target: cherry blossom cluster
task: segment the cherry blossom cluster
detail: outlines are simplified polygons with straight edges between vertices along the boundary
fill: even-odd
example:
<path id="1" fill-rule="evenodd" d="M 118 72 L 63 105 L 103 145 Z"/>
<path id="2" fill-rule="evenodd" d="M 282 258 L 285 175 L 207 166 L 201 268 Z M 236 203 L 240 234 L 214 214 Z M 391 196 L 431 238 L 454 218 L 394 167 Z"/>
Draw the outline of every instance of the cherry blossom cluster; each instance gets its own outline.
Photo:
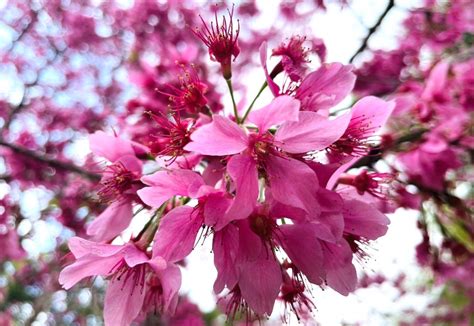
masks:
<path id="1" fill-rule="evenodd" d="M 239 28 L 231 9 L 227 16 L 196 28 L 193 32 L 208 46 L 210 58 L 219 63 L 232 100 L 229 115 L 223 104 L 214 109 L 207 97 L 208 85 L 194 66 L 183 66 L 179 87 L 157 88 L 156 92 L 168 96 L 170 104 L 159 112 L 145 112 L 157 127 L 144 144 L 100 131 L 90 135 L 90 148 L 95 155 L 106 161 L 97 195 L 110 206 L 87 227 L 87 239 L 75 237 L 70 240 L 71 262 L 60 274 L 59 280 L 66 290 L 85 278 L 101 275 L 109 280 L 105 297 L 104 319 L 107 325 L 128 325 L 154 311 L 170 316 L 175 312 L 181 281 L 180 264 L 200 241 L 211 241 L 217 275 L 214 285 L 215 294 L 220 294 L 229 319 L 245 315 L 248 321 L 271 315 L 276 300 L 280 300 L 299 318 L 309 318 L 314 306 L 310 293 L 311 284 L 332 288 L 345 296 L 356 289 L 357 277 L 352 257 L 365 258 L 364 246 L 386 233 L 389 220 L 374 205 L 383 195 L 381 188 L 389 176 L 364 170 L 356 176 L 340 175 L 376 145 L 377 134 L 392 112 L 395 104 L 375 97 L 365 97 L 356 102 L 349 111 L 337 116 L 330 115 L 330 110 L 344 99 L 352 89 L 356 80 L 351 67 L 338 63 L 323 63 L 315 72 L 309 69 L 310 48 L 305 47 L 305 38 L 295 36 L 274 49 L 270 55 L 280 61 L 270 72 L 267 62 L 267 43 L 263 42 L 259 51 L 265 82 L 257 97 L 268 87 L 274 99 L 254 110 L 255 100 L 247 107 L 237 106 L 232 88 L 233 64 L 240 54 L 238 38 Z M 134 206 L 149 212 L 149 221 L 140 232 L 121 244 L 112 243 L 130 224 L 134 216 Z M 144 163 L 153 157 L 155 173 L 145 173 Z M 340 176 L 345 186 L 334 190 Z"/>

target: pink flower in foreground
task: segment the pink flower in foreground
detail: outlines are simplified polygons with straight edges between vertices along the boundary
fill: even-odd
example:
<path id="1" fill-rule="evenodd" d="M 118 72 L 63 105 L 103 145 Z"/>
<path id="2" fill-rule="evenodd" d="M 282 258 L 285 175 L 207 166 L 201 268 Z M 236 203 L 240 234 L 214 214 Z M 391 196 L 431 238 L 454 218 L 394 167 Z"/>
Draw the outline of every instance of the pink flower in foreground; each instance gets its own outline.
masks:
<path id="1" fill-rule="evenodd" d="M 333 120 L 329 120 L 313 112 L 299 112 L 299 102 L 288 96 L 281 96 L 274 99 L 272 103 L 261 109 L 251 112 L 248 118 L 249 122 L 257 126 L 258 132 L 251 129 L 243 129 L 238 125 L 225 117 L 214 115 L 212 122 L 197 129 L 191 136 L 191 141 L 184 149 L 205 155 L 218 156 L 232 155 L 227 164 L 227 172 L 235 183 L 236 195 L 233 204 L 229 209 L 227 216 L 231 221 L 245 218 L 252 212 L 258 197 L 258 181 L 259 175 L 265 178 L 275 199 L 285 204 L 303 209 L 307 213 L 309 218 L 318 218 L 320 211 L 319 205 L 316 199 L 316 192 L 318 188 L 318 180 L 314 171 L 301 161 L 292 158 L 290 154 L 296 154 L 325 149 L 341 137 L 349 121 L 349 116 L 345 115 Z M 280 126 L 274 135 L 268 131 L 272 126 Z"/>
<path id="2" fill-rule="evenodd" d="M 102 174 L 101 187 L 98 193 L 103 201 L 111 205 L 89 225 L 87 230 L 87 234 L 93 237 L 94 241 L 110 241 L 127 228 L 132 218 L 132 203 L 137 200 L 136 192 L 141 186 L 140 179 L 142 171 L 142 163 L 136 156 L 135 152 L 143 149 L 139 148 L 136 151 L 132 143 L 117 137 L 111 136 L 101 132 L 97 132 L 90 136 L 90 145 L 92 152 L 96 155 L 107 159 L 110 163 L 104 170 Z"/>
<path id="3" fill-rule="evenodd" d="M 150 258 L 147 253 L 138 248 L 135 244 L 129 243 L 121 246 L 95 243 L 79 238 L 72 238 L 69 242 L 69 247 L 76 260 L 70 265 L 63 269 L 59 277 L 59 281 L 65 289 L 69 289 L 84 278 L 95 276 L 103 276 L 110 279 L 105 296 L 104 319 L 106 325 L 115 326 L 129 326 L 143 309 L 149 310 L 151 306 L 164 313 L 174 313 L 177 303 L 177 295 L 181 282 L 181 275 L 178 267 L 168 263 L 160 256 L 154 255 Z"/>

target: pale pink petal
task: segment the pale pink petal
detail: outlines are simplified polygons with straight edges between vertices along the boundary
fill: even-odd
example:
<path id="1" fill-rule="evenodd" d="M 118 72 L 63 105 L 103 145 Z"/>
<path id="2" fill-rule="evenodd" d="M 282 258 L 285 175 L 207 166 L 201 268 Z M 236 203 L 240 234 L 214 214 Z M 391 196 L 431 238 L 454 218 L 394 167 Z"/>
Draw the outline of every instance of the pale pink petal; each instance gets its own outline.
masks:
<path id="1" fill-rule="evenodd" d="M 352 263 L 352 251 L 348 243 L 343 238 L 339 243 L 335 244 L 324 242 L 322 247 L 324 255 L 324 261 L 327 271 L 326 281 L 329 286 L 338 292 L 343 295 L 347 295 L 355 290 L 357 283 L 357 274 L 355 268 Z"/>
<path id="2" fill-rule="evenodd" d="M 105 276 L 110 274 L 112 270 L 122 258 L 120 255 L 117 255 L 105 257 L 100 257 L 93 255 L 84 255 L 75 262 L 62 270 L 59 276 L 59 283 L 67 290 L 83 279 L 87 277 L 100 275 Z"/>
<path id="3" fill-rule="evenodd" d="M 161 282 L 163 293 L 162 292 L 163 304 L 163 314 L 173 315 L 175 313 L 178 302 L 179 297 L 178 293 L 181 286 L 181 272 L 179 267 L 171 263 L 166 269 L 161 270 L 157 272 Z"/>
<path id="4" fill-rule="evenodd" d="M 127 266 L 132 267 L 146 263 L 148 263 L 150 259 L 149 258 L 146 253 L 138 248 L 132 243 L 129 243 L 124 246 L 123 256 L 124 254 L 124 259 L 127 265 Z M 157 266 L 161 264 L 162 266 L 166 266 L 166 262 L 161 257 L 161 263 L 158 261 L 160 257 L 156 257 L 154 261 L 155 262 L 155 266 Z"/>
<path id="5" fill-rule="evenodd" d="M 191 197 L 195 195 L 198 190 L 204 183 L 200 175 L 190 170 L 162 170 L 151 175 L 142 177 L 141 181 L 150 186 L 140 189 L 137 193 L 144 203 L 153 207 L 159 207 L 167 200 L 176 195 Z"/>
<path id="6" fill-rule="evenodd" d="M 225 117 L 214 115 L 212 122 L 199 128 L 191 134 L 191 142 L 187 144 L 183 149 L 205 155 L 218 156 L 229 155 L 238 153 L 247 148 L 248 142 L 248 137 L 242 128 L 241 128 L 234 122 Z"/>
<path id="7" fill-rule="evenodd" d="M 172 210 L 162 218 L 158 231 L 155 236 L 153 248 L 153 257 L 160 256 L 169 262 L 176 262 L 181 260 L 187 256 L 192 251 L 197 234 L 202 224 L 202 220 L 198 214 L 198 212 L 195 208 L 188 206 L 180 206 Z"/>
<path id="8" fill-rule="evenodd" d="M 282 276 L 280 266 L 275 259 L 271 251 L 267 252 L 263 250 L 257 260 L 242 262 L 241 267 L 240 278 L 238 283 L 241 291 L 242 296 L 245 300 L 250 308 L 258 314 L 262 315 L 266 314 L 271 315 L 275 301 L 278 295 L 282 281 Z"/>
<path id="9" fill-rule="evenodd" d="M 300 105 L 299 101 L 289 96 L 284 95 L 274 98 L 272 102 L 268 105 L 260 109 L 251 112 L 248 117 L 248 121 L 254 124 L 258 127 L 260 133 L 265 133 L 269 128 L 273 126 L 280 125 L 287 121 L 298 121 L 298 116 Z"/>
<path id="10" fill-rule="evenodd" d="M 275 135 L 275 140 L 282 149 L 290 153 L 305 153 L 311 151 L 323 150 L 336 141 L 343 135 L 349 124 L 351 114 L 346 114 L 331 120 L 328 119 L 315 112 L 306 112 L 304 111 L 299 113 L 299 121 L 295 122 L 288 122 L 282 125 L 277 131 Z"/>
<path id="11" fill-rule="evenodd" d="M 120 157 L 130 155 L 136 155 L 130 142 L 115 136 L 108 135 L 102 131 L 98 131 L 89 136 L 90 149 L 95 155 L 106 158 L 108 161 L 113 162 L 117 161 Z"/>
<path id="12" fill-rule="evenodd" d="M 141 175 L 142 171 L 142 162 L 135 156 L 130 155 L 126 155 L 119 158 L 116 162 L 121 162 L 124 167 L 128 170 L 138 175 Z"/>
<path id="13" fill-rule="evenodd" d="M 128 200 L 123 200 L 114 202 L 88 225 L 87 229 L 87 233 L 94 241 L 103 242 L 107 242 L 113 239 L 128 227 L 133 216 L 132 203 Z"/>
<path id="14" fill-rule="evenodd" d="M 280 89 L 279 87 L 273 80 L 270 76 L 268 71 L 267 64 L 267 42 L 263 42 L 259 48 L 260 60 L 265 73 L 266 81 L 270 90 L 275 97 L 277 97 L 280 93 Z"/>
<path id="15" fill-rule="evenodd" d="M 227 165 L 227 170 L 235 185 L 236 191 L 236 195 L 232 204 L 226 214 L 226 223 L 235 220 L 247 218 L 256 205 L 258 197 L 258 176 L 256 164 L 254 160 L 251 156 L 243 154 L 232 156 Z M 224 226 L 225 225 L 220 225 L 220 227 Z"/>
<path id="16" fill-rule="evenodd" d="M 104 320 L 105 326 L 129 326 L 138 315 L 142 308 L 146 292 L 138 286 L 133 278 L 124 277 L 111 281 L 107 287 L 104 304 Z"/>
<path id="17" fill-rule="evenodd" d="M 383 214 L 373 206 L 358 200 L 351 199 L 344 201 L 343 212 L 345 226 L 344 227 L 345 232 L 361 236 L 367 239 L 372 240 L 376 239 L 382 236 L 387 232 L 388 224 L 390 224 L 390 220 Z"/>
<path id="18" fill-rule="evenodd" d="M 107 244 L 98 243 L 77 237 L 72 237 L 68 242 L 69 249 L 77 259 L 90 254 L 95 256 L 104 257 L 112 256 L 117 254 L 125 248 L 123 246 Z"/>
<path id="19" fill-rule="evenodd" d="M 312 225 L 305 223 L 306 224 L 281 225 L 280 228 L 282 235 L 280 240 L 283 248 L 293 264 L 304 274 L 311 283 L 317 284 L 321 284 L 324 278 L 323 261 L 323 255 L 320 243 L 316 236 L 316 230 Z"/>
<path id="20" fill-rule="evenodd" d="M 343 100 L 351 91 L 353 89 L 356 78 L 355 74 L 352 71 L 352 66 L 348 65 L 343 65 L 339 63 L 331 63 L 327 64 L 324 64 L 316 71 L 309 74 L 302 82 L 296 93 L 296 98 L 301 100 L 303 110 L 314 111 L 328 109 L 334 106 Z"/>
<path id="21" fill-rule="evenodd" d="M 269 184 L 274 199 L 284 204 L 302 209 L 312 216 L 318 216 L 320 212 L 320 208 L 316 196 L 319 186 L 317 177 L 313 170 L 304 163 L 291 158 L 284 158 L 272 155 L 267 158 L 266 167 Z"/>
<path id="22" fill-rule="evenodd" d="M 356 102 L 352 109 L 352 117 L 348 128 L 357 130 L 357 137 L 369 137 L 377 133 L 386 123 L 394 108 L 396 103 L 393 100 L 388 102 L 376 97 L 370 96 L 363 98 Z"/>
<path id="23" fill-rule="evenodd" d="M 215 232 L 213 242 L 214 264 L 217 270 L 218 274 L 214 284 L 214 292 L 217 294 L 223 290 L 226 285 L 228 289 L 232 289 L 236 284 L 238 280 L 238 273 L 236 265 L 237 254 L 239 249 L 239 233 L 237 227 L 232 224 L 230 224 L 220 231 Z"/>

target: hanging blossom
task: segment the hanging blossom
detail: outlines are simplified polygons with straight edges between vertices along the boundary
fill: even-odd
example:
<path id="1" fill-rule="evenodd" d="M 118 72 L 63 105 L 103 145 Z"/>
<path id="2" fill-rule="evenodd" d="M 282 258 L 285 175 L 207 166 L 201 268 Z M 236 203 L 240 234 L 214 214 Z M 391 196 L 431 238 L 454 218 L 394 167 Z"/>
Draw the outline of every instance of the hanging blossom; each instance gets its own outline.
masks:
<path id="1" fill-rule="evenodd" d="M 85 277 L 100 275 L 108 279 L 104 316 L 106 325 L 127 325 L 147 312 L 158 311 L 165 315 L 174 313 L 177 294 L 181 281 L 179 264 L 189 256 L 198 241 L 211 241 L 217 275 L 213 288 L 231 319 L 244 315 L 248 322 L 271 315 L 276 301 L 283 301 L 286 313 L 292 312 L 300 319 L 308 319 L 316 306 L 310 293 L 311 285 L 331 288 L 345 296 L 356 289 L 357 277 L 352 258 L 367 258 L 366 245 L 386 233 L 389 221 L 376 207 L 383 196 L 380 186 L 390 180 L 389 175 L 378 175 L 368 171 L 352 177 L 342 173 L 357 160 L 372 150 L 377 134 L 392 112 L 394 104 L 371 96 L 361 99 L 346 113 L 333 117 L 327 113 L 351 92 L 356 80 L 351 67 L 336 63 L 324 63 L 316 71 L 308 72 L 307 48 L 303 48 L 303 38 L 291 38 L 290 43 L 273 50 L 273 56 L 282 56 L 281 67 L 268 74 L 266 58 L 266 42 L 261 46 L 262 76 L 266 77 L 262 92 L 268 85 L 275 98 L 255 111 L 252 104 L 240 118 L 234 104 L 234 116 L 227 115 L 224 111 L 200 110 L 205 104 L 206 83 L 195 76 L 181 81 L 182 88 L 174 90 L 167 115 L 153 116 L 161 131 L 150 136 L 156 141 L 143 152 L 144 146 L 102 133 L 91 135 L 91 146 L 94 153 L 107 159 L 110 163 L 104 171 L 99 193 L 111 206 L 90 225 L 88 231 L 94 242 L 76 237 L 69 242 L 74 261 L 61 272 L 60 281 L 67 290 Z M 227 20 L 218 21 L 195 32 L 208 48 L 212 59 L 220 64 L 232 98 L 230 63 L 239 53 L 237 42 L 238 30 L 234 33 L 232 9 Z M 131 223 L 133 206 L 146 209 L 152 215 L 143 230 L 122 245 L 108 244 Z M 142 176 L 143 160 L 155 157 L 156 172 Z M 290 84 L 283 87 L 273 79 L 280 74 L 285 74 Z M 192 113 L 182 120 L 180 114 L 189 109 Z"/>

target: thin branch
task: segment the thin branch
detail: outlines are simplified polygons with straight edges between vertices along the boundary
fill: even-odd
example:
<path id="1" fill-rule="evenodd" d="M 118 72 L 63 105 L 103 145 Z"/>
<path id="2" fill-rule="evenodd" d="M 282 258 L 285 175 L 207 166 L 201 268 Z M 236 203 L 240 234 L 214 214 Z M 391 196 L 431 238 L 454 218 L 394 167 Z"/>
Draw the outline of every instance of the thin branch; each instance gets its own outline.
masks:
<path id="1" fill-rule="evenodd" d="M 50 165 L 50 166 L 61 170 L 66 171 L 72 172 L 87 178 L 91 180 L 96 181 L 100 180 L 100 175 L 85 170 L 71 163 L 59 161 L 41 154 L 19 146 L 11 143 L 6 142 L 0 139 L 0 145 L 10 149 L 11 150 L 16 153 L 46 164 Z"/>
<path id="2" fill-rule="evenodd" d="M 49 41 L 51 45 L 54 50 L 54 54 L 52 58 L 47 61 L 45 65 L 38 69 L 35 79 L 29 83 L 25 83 L 23 95 L 19 104 L 12 108 L 1 130 L 7 130 L 13 120 L 15 115 L 23 109 L 26 105 L 28 95 L 28 91 L 39 83 L 41 77 L 45 70 L 51 66 L 66 50 L 66 48 L 62 49 L 57 48 L 52 41 Z"/>
<path id="3" fill-rule="evenodd" d="M 375 24 L 370 28 L 369 29 L 367 34 L 363 40 L 361 45 L 351 58 L 350 57 L 349 63 L 352 63 L 357 56 L 365 50 L 368 46 L 368 41 L 377 30 L 388 13 L 394 6 L 395 4 L 395 0 L 389 0 L 385 9 Z"/>

